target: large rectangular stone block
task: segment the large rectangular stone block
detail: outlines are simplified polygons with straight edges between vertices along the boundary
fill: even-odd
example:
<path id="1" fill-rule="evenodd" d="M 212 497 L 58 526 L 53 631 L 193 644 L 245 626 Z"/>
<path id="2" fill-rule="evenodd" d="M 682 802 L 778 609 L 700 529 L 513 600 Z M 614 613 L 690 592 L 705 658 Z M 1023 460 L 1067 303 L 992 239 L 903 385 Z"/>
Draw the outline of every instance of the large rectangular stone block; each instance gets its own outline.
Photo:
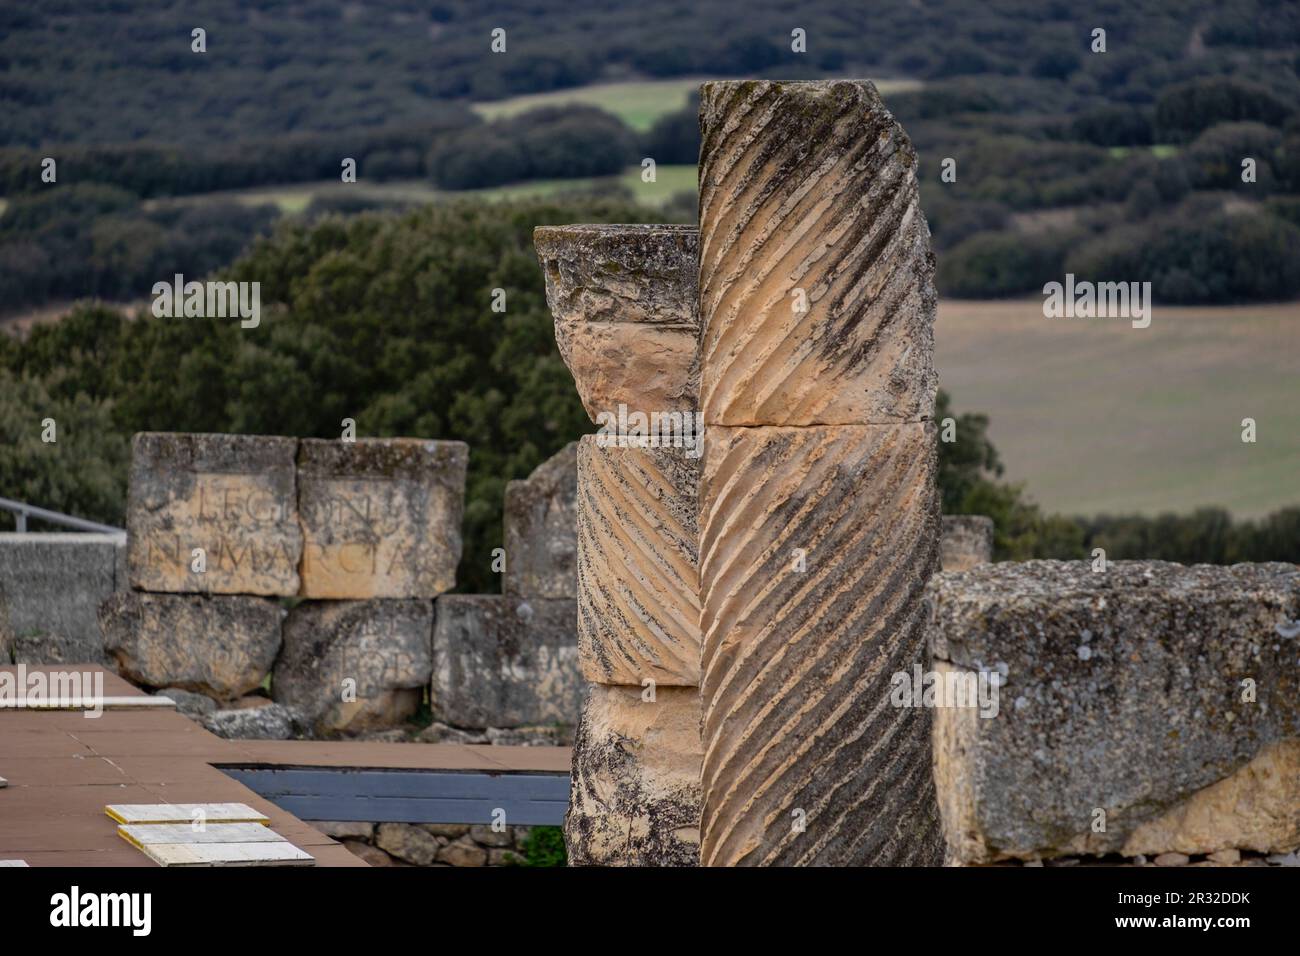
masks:
<path id="1" fill-rule="evenodd" d="M 316 598 L 431 598 L 453 587 L 462 545 L 461 528 L 468 449 L 464 442 L 395 438 L 354 441 L 303 439 L 298 454 L 299 511 L 303 528 L 302 596 Z"/>
<path id="2" fill-rule="evenodd" d="M 152 594 L 132 591 L 116 593 L 103 603 L 98 614 L 108 656 L 115 664 L 119 673 L 136 683 L 153 688 L 176 688 L 198 692 L 218 699 L 233 700 L 257 688 L 270 671 L 281 644 L 281 621 L 285 613 L 277 601 L 259 597 Z"/>
<path id="3" fill-rule="evenodd" d="M 130 585 L 147 591 L 293 596 L 299 589 L 298 565 L 302 552 L 302 533 L 299 527 L 294 462 L 298 442 L 292 438 L 219 434 L 139 433 L 133 439 L 127 515 Z"/>
<path id="4" fill-rule="evenodd" d="M 578 664 L 575 601 L 564 599 L 526 599 L 497 595 L 444 595 L 435 602 L 434 667 L 431 698 L 435 719 L 461 728 L 509 727 L 548 724 L 576 725 L 585 688 Z"/>
<path id="5" fill-rule="evenodd" d="M 702 756 L 700 737 L 701 708 L 698 688 L 659 687 L 650 701 L 640 687 L 591 685 L 573 748 L 570 801 L 564 828 L 569 865 L 628 866 L 693 866 L 699 863 L 700 772 Z"/>
<path id="6" fill-rule="evenodd" d="M 433 602 L 428 600 L 378 599 L 361 601 L 303 601 L 290 611 L 283 625 L 283 647 L 273 670 L 272 695 L 276 701 L 295 709 L 317 734 L 360 731 L 400 726 L 418 711 L 432 672 Z"/>
<path id="7" fill-rule="evenodd" d="M 1300 844 L 1300 568 L 1279 564 L 1186 567 L 1162 562 L 1111 562 L 1100 572 L 1089 562 L 1033 561 L 984 565 L 967 571 L 936 575 L 928 591 L 929 640 L 937 672 L 955 672 L 972 683 L 982 674 L 1000 674 L 995 717 L 966 706 L 935 709 L 935 770 L 946 838 L 955 861 L 967 863 L 1086 854 L 1208 853 L 1231 848 L 1279 852 Z"/>
<path id="8" fill-rule="evenodd" d="M 576 540 L 576 443 L 570 443 L 532 472 L 528 479 L 508 481 L 504 499 L 503 532 L 506 562 L 502 589 L 504 593 L 524 597 L 575 598 L 577 593 Z"/>
<path id="9" fill-rule="evenodd" d="M 578 450 L 578 578 L 578 640 L 584 677 L 594 682 L 640 686 L 646 678 L 665 685 L 698 686 L 700 677 L 699 584 L 696 516 L 700 459 L 679 448 L 602 447 L 599 436 L 583 436 Z"/>
<path id="10" fill-rule="evenodd" d="M 117 590 L 127 587 L 122 559 L 126 546 L 126 535 L 71 533 L 0 533 L 0 658 L 29 665 L 68 663 L 106 664 L 97 614 L 99 605 Z"/>
<path id="11" fill-rule="evenodd" d="M 937 382 L 932 363 L 934 317 L 937 300 L 928 228 L 919 205 L 914 148 L 869 81 L 782 82 L 730 81 L 705 83 L 701 98 L 700 237 L 700 405 L 708 426 L 851 424 L 915 421 L 932 416 Z"/>
<path id="12" fill-rule="evenodd" d="M 703 740 L 702 862 L 708 865 L 931 865 L 940 861 L 942 844 L 931 774 L 929 713 L 891 706 L 892 676 L 922 662 L 924 647 L 924 586 L 937 560 L 939 516 L 935 481 L 937 442 L 932 423 L 898 425 L 740 428 L 708 426 L 700 502 Z"/>

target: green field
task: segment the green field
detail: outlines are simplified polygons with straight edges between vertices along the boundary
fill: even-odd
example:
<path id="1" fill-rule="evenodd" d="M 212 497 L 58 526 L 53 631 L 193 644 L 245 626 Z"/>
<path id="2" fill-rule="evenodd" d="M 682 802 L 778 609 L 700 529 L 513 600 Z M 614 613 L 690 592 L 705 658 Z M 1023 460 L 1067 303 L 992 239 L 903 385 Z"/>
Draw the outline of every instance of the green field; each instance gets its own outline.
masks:
<path id="1" fill-rule="evenodd" d="M 1047 320 L 1039 300 L 982 302 L 942 301 L 935 340 L 940 383 L 952 396 L 956 410 L 986 412 L 991 418 L 990 437 L 1006 462 L 1008 479 L 1025 482 L 1030 496 L 1051 511 L 1073 514 L 1182 511 L 1209 505 L 1225 506 L 1237 517 L 1251 517 L 1300 502 L 1300 410 L 1295 373 L 1300 352 L 1300 303 L 1231 307 L 1163 307 L 1156 301 L 1149 329 L 1135 329 L 1123 319 Z M 1250 416 L 1257 422 L 1257 443 L 1241 442 L 1241 420 Z"/>
<path id="2" fill-rule="evenodd" d="M 551 196 L 564 192 L 581 190 L 615 181 L 631 189 L 637 201 L 652 206 L 660 206 L 676 193 L 696 190 L 696 167 L 689 165 L 666 165 L 657 167 L 655 183 L 642 183 L 640 166 L 630 167 L 618 177 L 538 180 L 478 190 L 450 191 L 439 190 L 426 180 L 405 180 L 371 184 L 363 179 L 354 184 L 344 184 L 336 180 L 329 180 L 219 192 L 151 201 L 155 203 L 233 201 L 248 205 L 273 204 L 286 214 L 300 213 L 317 197 L 348 195 L 361 198 L 413 203 L 421 203 L 460 198 L 477 198 L 493 200 Z"/>
<path id="3" fill-rule="evenodd" d="M 694 77 L 669 79 L 615 82 L 536 94 L 524 95 L 503 100 L 474 104 L 474 110 L 488 120 L 508 117 L 537 107 L 579 103 L 598 107 L 619 117 L 632 128 L 641 131 L 649 129 L 658 118 L 682 108 L 699 85 L 711 77 Z M 908 80 L 877 80 L 876 84 L 883 95 L 920 88 L 921 82 Z"/>

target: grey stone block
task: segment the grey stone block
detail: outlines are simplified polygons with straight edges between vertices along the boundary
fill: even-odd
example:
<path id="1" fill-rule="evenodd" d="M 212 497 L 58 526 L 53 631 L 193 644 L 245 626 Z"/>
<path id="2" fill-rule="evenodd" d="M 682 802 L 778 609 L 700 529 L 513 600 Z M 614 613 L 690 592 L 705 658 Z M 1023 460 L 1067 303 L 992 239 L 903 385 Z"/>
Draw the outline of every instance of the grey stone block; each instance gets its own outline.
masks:
<path id="1" fill-rule="evenodd" d="M 245 707 L 215 711 L 201 718 L 201 723 L 212 733 L 220 737 L 230 739 L 281 740 L 294 738 L 301 717 L 293 709 L 280 704 L 273 703 L 258 707 Z"/>
<path id="2" fill-rule="evenodd" d="M 283 625 L 284 645 L 273 672 L 272 693 L 275 700 L 301 712 L 315 733 L 370 730 L 401 725 L 418 711 L 432 672 L 431 648 L 434 604 L 426 600 L 374 600 L 362 601 L 304 602 L 291 610 Z"/>
<path id="3" fill-rule="evenodd" d="M 576 601 L 561 599 L 523 599 L 494 595 L 445 595 L 436 602 L 434 637 L 434 671 L 431 696 L 435 719 L 462 728 L 501 728 L 547 724 L 575 725 L 582 706 L 584 682 L 579 670 L 576 631 Z"/>
<path id="4" fill-rule="evenodd" d="M 503 592 L 517 596 L 574 599 L 577 593 L 576 534 L 577 443 L 573 442 L 543 463 L 525 480 L 510 481 L 506 487 L 503 519 L 506 559 Z"/>
<path id="5" fill-rule="evenodd" d="M 97 613 L 98 607 L 119 585 L 116 568 L 125 548 L 125 535 L 66 533 L 0 533 L 0 654 L 6 647 L 16 662 L 30 665 L 68 663 L 106 664 Z"/>
<path id="6" fill-rule="evenodd" d="M 107 653 L 120 674 L 138 684 L 153 688 L 178 687 L 222 700 L 237 698 L 259 686 L 270 670 L 281 643 L 281 622 L 284 612 L 276 601 L 258 597 L 151 594 L 131 591 L 114 593 L 103 603 L 98 614 Z"/>
<path id="7" fill-rule="evenodd" d="M 935 771 L 949 851 L 961 862 L 1109 853 L 1209 852 L 1227 847 L 1281 848 L 1300 842 L 1300 745 L 1300 568 L 1281 564 L 1188 567 L 1161 562 L 1111 562 L 1104 572 L 1093 572 L 1091 562 L 1036 561 L 983 565 L 967 572 L 936 574 L 928 589 L 929 644 L 939 672 L 1001 674 L 995 717 L 965 706 L 935 708 Z"/>

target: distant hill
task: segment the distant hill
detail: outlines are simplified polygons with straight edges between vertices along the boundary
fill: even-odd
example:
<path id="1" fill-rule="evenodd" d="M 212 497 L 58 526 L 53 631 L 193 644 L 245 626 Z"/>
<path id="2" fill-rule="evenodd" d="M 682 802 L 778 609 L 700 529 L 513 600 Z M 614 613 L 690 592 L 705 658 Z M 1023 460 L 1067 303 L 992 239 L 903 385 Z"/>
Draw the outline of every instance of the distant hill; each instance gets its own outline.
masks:
<path id="1" fill-rule="evenodd" d="M 472 101 L 539 92 L 629 76 L 778 75 L 792 79 L 823 75 L 880 75 L 932 80 L 974 76 L 1019 93 L 1014 112 L 1065 112 L 1105 102 L 1149 104 L 1158 89 L 1184 79 L 1218 73 L 1251 79 L 1299 101 L 1294 52 L 1300 45 L 1300 5 L 1251 0 L 1224 4 L 1208 0 L 1116 3 L 1102 14 L 1065 0 L 1006 0 L 993 6 L 961 0 L 874 0 L 870 3 L 812 0 L 793 6 L 785 0 L 707 0 L 671 5 L 630 0 L 578 6 L 567 0 L 369 0 L 365 2 L 212 0 L 165 4 L 150 0 L 89 4 L 82 0 L 46 0 L 0 8 L 0 145 L 149 141 L 216 144 L 290 133 L 327 133 L 398 126 L 444 117 L 440 101 Z M 1107 30 L 1107 53 L 1089 53 L 1091 30 Z M 191 53 L 191 31 L 205 29 L 207 53 Z M 490 52 L 491 32 L 506 30 L 506 53 Z M 791 32 L 805 30 L 806 53 L 792 53 Z M 1038 80 L 1059 81 L 1052 96 L 1039 97 Z"/>

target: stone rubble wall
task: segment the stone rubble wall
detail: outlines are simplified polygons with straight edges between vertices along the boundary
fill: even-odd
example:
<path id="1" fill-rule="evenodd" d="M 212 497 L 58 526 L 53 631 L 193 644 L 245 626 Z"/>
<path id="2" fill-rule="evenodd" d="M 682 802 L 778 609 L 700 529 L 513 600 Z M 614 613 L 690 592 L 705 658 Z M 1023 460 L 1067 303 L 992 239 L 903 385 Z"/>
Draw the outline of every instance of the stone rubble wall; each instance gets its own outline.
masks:
<path id="1" fill-rule="evenodd" d="M 558 745 L 570 743 L 582 704 L 576 613 L 576 442 L 507 490 L 504 524 L 509 545 L 504 595 L 448 595 L 460 555 L 467 446 L 461 442 L 365 438 L 354 443 L 262 436 L 144 433 L 134 437 L 126 535 L 0 534 L 0 654 L 7 663 L 105 663 L 139 686 L 175 698 L 180 709 L 222 736 L 270 739 L 352 736 L 396 740 Z M 427 695 L 433 706 L 433 724 L 415 724 Z"/>
<path id="2" fill-rule="evenodd" d="M 384 867 L 472 867 L 521 865 L 525 858 L 525 844 L 534 828 L 527 826 L 506 826 L 499 832 L 486 825 L 421 824 L 318 821 L 310 825 L 338 841 L 371 866 Z"/>

